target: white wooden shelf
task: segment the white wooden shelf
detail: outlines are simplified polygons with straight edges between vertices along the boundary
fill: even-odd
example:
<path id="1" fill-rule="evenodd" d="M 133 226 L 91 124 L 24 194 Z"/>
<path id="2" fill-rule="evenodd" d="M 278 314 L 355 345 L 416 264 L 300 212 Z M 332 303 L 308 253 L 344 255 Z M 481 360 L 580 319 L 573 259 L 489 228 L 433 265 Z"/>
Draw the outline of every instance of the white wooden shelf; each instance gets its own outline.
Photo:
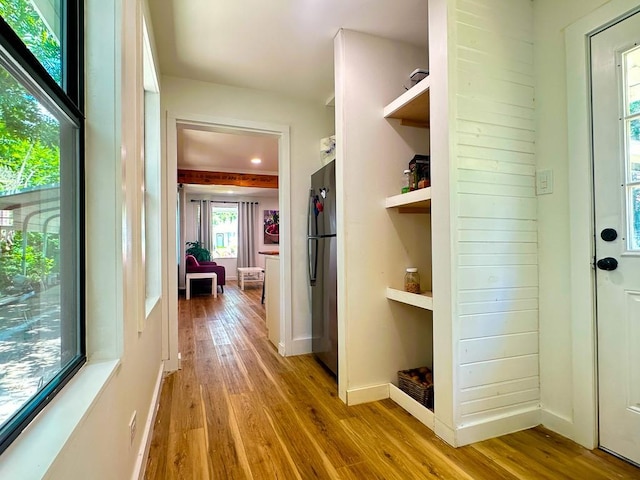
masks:
<path id="1" fill-rule="evenodd" d="M 385 118 L 391 118 L 400 119 L 403 125 L 413 126 L 425 128 L 429 128 L 430 112 L 429 106 L 430 100 L 429 92 L 430 88 L 430 79 L 427 75 L 427 77 L 415 85 L 384 108 L 383 112 Z"/>
<path id="2" fill-rule="evenodd" d="M 429 291 L 421 294 L 410 293 L 403 290 L 395 289 L 387 286 L 386 295 L 388 299 L 403 303 L 427 310 L 433 311 L 433 301 L 432 292 Z"/>
<path id="3" fill-rule="evenodd" d="M 424 188 L 385 198 L 385 208 L 399 208 L 400 213 L 429 213 L 431 206 L 431 187 Z"/>
<path id="4" fill-rule="evenodd" d="M 394 385 L 389 383 L 389 388 L 390 398 L 422 423 L 433 431 L 435 430 L 435 413 L 418 402 Z"/>

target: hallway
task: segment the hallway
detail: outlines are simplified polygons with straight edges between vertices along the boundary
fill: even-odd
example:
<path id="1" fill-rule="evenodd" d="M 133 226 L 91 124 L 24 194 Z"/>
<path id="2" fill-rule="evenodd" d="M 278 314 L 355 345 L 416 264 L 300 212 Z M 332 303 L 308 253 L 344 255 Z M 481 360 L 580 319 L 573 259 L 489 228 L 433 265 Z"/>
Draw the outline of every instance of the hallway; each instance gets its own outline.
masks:
<path id="1" fill-rule="evenodd" d="M 591 452 L 542 428 L 521 432 L 457 449 L 451 448 L 390 400 L 351 407 L 344 405 L 337 397 L 335 382 L 311 356 L 281 358 L 267 339 L 260 287 L 241 289 L 232 281 L 216 299 L 210 296 L 196 296 L 188 301 L 181 297 L 179 301 L 180 328 L 179 339 L 183 370 L 168 375 L 164 381 L 145 476 L 149 480 L 196 479 L 373 479 L 582 479 L 640 479 L 640 470 L 598 450 Z"/>

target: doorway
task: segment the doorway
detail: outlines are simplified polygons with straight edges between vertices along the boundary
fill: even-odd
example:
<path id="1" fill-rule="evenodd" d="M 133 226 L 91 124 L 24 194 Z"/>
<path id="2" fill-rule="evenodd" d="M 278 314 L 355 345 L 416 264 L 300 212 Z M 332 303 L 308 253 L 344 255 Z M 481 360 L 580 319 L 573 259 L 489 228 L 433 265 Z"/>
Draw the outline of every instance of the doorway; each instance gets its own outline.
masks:
<path id="1" fill-rule="evenodd" d="M 166 127 L 167 150 L 166 154 L 167 164 L 167 201 L 170 208 L 167 208 L 167 253 L 169 279 L 165 294 L 168 299 L 166 321 L 163 327 L 163 356 L 166 370 L 171 371 L 179 368 L 178 330 L 178 258 L 183 250 L 179 244 L 177 207 L 178 199 L 176 186 L 178 182 L 177 176 L 178 154 L 177 142 L 180 125 L 198 126 L 204 128 L 275 136 L 278 140 L 278 166 L 279 186 L 278 201 L 280 208 L 280 306 L 280 336 L 281 342 L 278 349 L 280 354 L 285 355 L 291 338 L 291 298 L 292 294 L 291 275 L 291 234 L 290 223 L 291 188 L 289 175 L 290 165 L 290 139 L 289 126 L 211 117 L 199 115 L 183 115 L 177 116 L 168 111 Z"/>
<path id="2" fill-rule="evenodd" d="M 640 465 L 640 337 L 640 12 L 617 22 L 590 37 L 591 55 L 590 70 L 592 102 L 593 183 L 595 250 L 595 276 L 596 304 L 599 432 L 599 447 Z"/>

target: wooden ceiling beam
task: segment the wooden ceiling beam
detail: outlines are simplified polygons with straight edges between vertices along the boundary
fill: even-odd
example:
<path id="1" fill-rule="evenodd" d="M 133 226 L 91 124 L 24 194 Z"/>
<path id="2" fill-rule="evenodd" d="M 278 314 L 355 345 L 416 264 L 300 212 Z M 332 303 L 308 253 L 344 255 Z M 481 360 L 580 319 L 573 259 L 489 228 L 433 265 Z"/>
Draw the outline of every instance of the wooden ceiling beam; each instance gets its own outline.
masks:
<path id="1" fill-rule="evenodd" d="M 278 175 L 249 174 L 220 172 L 178 169 L 177 179 L 178 183 L 187 184 L 212 185 L 229 185 L 245 187 L 253 187 L 278 189 Z"/>

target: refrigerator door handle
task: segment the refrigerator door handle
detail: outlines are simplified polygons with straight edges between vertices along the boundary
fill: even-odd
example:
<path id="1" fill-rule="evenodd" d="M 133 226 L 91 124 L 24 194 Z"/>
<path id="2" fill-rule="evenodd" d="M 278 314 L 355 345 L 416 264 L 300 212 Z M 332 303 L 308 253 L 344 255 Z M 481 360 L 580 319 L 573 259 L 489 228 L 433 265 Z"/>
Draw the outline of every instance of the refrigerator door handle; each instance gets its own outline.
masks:
<path id="1" fill-rule="evenodd" d="M 308 238 L 308 250 L 309 270 L 309 274 L 310 286 L 315 286 L 317 278 L 318 246 L 318 238 Z"/>

